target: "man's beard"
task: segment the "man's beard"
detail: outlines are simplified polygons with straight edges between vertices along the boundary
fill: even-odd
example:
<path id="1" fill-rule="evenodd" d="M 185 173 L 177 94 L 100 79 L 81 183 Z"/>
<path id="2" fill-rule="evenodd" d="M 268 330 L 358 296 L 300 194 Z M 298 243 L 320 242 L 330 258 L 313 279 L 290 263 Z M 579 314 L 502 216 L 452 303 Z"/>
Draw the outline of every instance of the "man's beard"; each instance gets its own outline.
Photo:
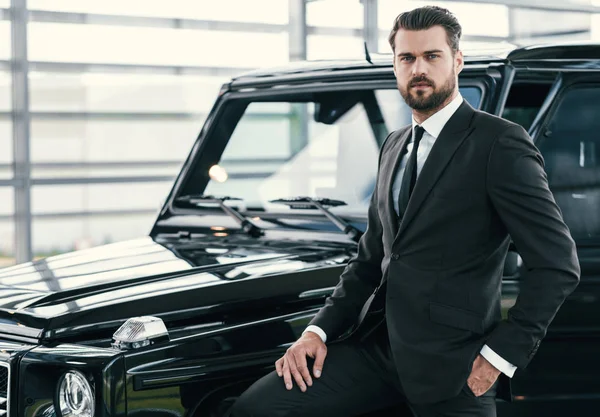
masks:
<path id="1" fill-rule="evenodd" d="M 436 88 L 435 83 L 431 80 L 424 76 L 414 77 L 408 84 L 406 89 L 402 89 L 399 84 L 399 90 L 407 105 L 413 109 L 418 111 L 422 111 L 426 112 L 435 110 L 441 107 L 454 92 L 456 85 L 454 69 L 451 75 L 443 86 Z M 411 92 L 411 87 L 419 82 L 429 84 L 433 91 L 427 98 L 425 95 L 427 91 L 419 90 L 415 90 Z"/>

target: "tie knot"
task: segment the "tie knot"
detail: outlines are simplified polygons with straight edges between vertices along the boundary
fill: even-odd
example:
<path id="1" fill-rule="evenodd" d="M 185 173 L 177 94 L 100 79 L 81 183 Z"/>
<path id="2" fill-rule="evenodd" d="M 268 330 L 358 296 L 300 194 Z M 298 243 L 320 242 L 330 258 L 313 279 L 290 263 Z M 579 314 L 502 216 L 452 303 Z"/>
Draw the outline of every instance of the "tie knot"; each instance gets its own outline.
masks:
<path id="1" fill-rule="evenodd" d="M 425 131 L 423 127 L 419 125 L 416 125 L 414 129 L 414 141 L 415 145 L 413 146 L 418 146 L 418 144 L 422 138 Z"/>

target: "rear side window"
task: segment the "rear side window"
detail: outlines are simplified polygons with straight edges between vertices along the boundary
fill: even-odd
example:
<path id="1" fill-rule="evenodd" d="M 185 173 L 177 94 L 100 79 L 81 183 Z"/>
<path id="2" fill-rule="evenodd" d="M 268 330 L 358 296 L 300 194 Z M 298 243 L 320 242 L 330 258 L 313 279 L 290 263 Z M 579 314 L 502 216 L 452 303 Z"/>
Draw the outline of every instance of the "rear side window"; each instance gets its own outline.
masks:
<path id="1" fill-rule="evenodd" d="M 543 135 L 538 145 L 544 157 L 550 187 L 574 238 L 600 238 L 600 85 L 583 85 L 568 89 L 562 96 L 554 114 L 546 129 L 542 131 Z"/>
<path id="2" fill-rule="evenodd" d="M 502 117 L 515 123 L 519 124 L 528 131 L 533 121 L 537 115 L 545 99 L 548 94 L 552 84 L 551 82 L 515 82 L 510 91 L 503 112 Z"/>

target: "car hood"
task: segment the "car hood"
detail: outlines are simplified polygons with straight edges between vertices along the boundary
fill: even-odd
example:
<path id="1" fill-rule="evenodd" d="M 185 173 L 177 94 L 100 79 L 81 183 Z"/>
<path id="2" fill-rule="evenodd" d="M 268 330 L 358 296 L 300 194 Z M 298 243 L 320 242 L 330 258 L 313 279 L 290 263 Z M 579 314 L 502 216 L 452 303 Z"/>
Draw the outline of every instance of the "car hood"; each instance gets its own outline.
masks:
<path id="1" fill-rule="evenodd" d="M 254 279 L 270 275 L 315 268 L 322 265 L 343 264 L 348 260 L 349 249 L 347 245 L 328 247 L 313 247 L 268 243 L 241 244 L 235 241 L 228 243 L 181 241 L 159 241 L 146 237 L 50 257 L 0 270 L 0 335 L 49 340 L 67 330 L 121 321 L 129 317 L 208 307 L 215 304 L 233 301 L 240 296 L 238 291 L 216 289 L 241 280 Z"/>

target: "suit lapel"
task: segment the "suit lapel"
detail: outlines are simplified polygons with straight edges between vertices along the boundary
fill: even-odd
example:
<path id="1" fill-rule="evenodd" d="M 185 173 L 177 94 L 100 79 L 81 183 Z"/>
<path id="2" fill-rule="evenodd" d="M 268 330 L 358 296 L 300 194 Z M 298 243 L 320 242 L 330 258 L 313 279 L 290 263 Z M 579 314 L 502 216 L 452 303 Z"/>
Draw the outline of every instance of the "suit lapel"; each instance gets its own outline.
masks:
<path id="1" fill-rule="evenodd" d="M 397 236 L 400 236 L 418 212 L 420 207 L 432 189 L 459 147 L 472 131 L 474 129 L 470 125 L 471 120 L 475 112 L 471 106 L 465 100 L 445 125 L 435 142 L 416 181 L 415 186 L 399 228 Z"/>
<path id="2" fill-rule="evenodd" d="M 407 145 L 409 141 L 412 130 L 412 124 L 404 129 L 399 131 L 397 137 L 386 152 L 389 156 L 385 158 L 385 166 L 381 166 L 381 172 L 384 173 L 384 180 L 383 189 L 387 191 L 387 214 L 388 226 L 395 236 L 399 226 L 397 221 L 398 217 L 395 211 L 394 204 L 393 187 L 394 181 L 396 177 L 400 162 L 406 150 Z"/>

